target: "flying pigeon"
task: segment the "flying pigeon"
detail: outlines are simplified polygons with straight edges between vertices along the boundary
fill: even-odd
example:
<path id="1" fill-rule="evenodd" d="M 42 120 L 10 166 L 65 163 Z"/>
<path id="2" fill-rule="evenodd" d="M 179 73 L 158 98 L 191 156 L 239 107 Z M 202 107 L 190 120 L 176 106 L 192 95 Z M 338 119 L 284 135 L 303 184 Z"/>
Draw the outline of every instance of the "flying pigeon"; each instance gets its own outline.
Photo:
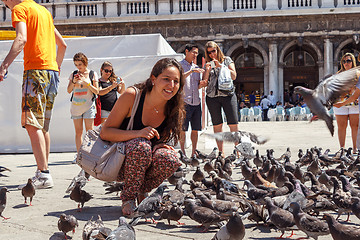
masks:
<path id="1" fill-rule="evenodd" d="M 119 218 L 119 224 L 117 228 L 110 233 L 106 240 L 135 240 L 136 238 L 134 227 L 129 224 L 126 221 L 125 216 L 124 218 L 123 216 Z"/>
<path id="2" fill-rule="evenodd" d="M 82 169 L 77 176 L 75 176 L 72 180 L 70 184 L 65 192 L 68 193 L 69 193 L 74 189 L 76 181 L 80 183 L 80 188 L 83 188 L 86 184 L 89 179 L 90 175 L 88 174 Z"/>
<path id="3" fill-rule="evenodd" d="M 237 143 L 248 142 L 252 142 L 258 144 L 262 144 L 266 143 L 269 139 L 265 137 L 261 136 L 258 136 L 250 132 L 240 131 L 236 132 L 220 132 L 211 134 L 207 133 L 204 133 L 207 135 L 213 137 L 218 140 L 228 142 Z"/>
<path id="4" fill-rule="evenodd" d="M 75 228 L 78 227 L 78 222 L 76 218 L 72 215 L 67 215 L 63 213 L 62 213 L 58 221 L 58 229 L 64 233 L 65 237 L 66 240 L 67 238 L 67 237 L 66 233 L 70 231 L 71 231 L 75 232 Z"/>
<path id="5" fill-rule="evenodd" d="M 22 195 L 24 196 L 25 200 L 25 204 L 28 202 L 26 201 L 29 196 L 30 200 L 30 204 L 28 205 L 32 206 L 32 201 L 33 197 L 35 194 L 35 187 L 33 182 L 31 178 L 29 178 L 27 184 L 23 187 L 21 191 L 22 191 Z"/>
<path id="6" fill-rule="evenodd" d="M 1 188 L 0 193 L 0 217 L 1 217 L 5 220 L 10 219 L 8 218 L 7 218 L 2 215 L 2 213 L 4 210 L 5 209 L 7 200 L 6 193 L 9 192 L 6 187 L 2 187 L 4 188 Z"/>
<path id="7" fill-rule="evenodd" d="M 358 80 L 360 67 L 356 67 L 348 70 L 331 76 L 321 81 L 318 85 L 314 90 L 308 89 L 304 87 L 298 86 L 294 89 L 295 93 L 301 94 L 308 107 L 310 108 L 311 112 L 319 118 L 325 121 L 327 126 L 330 132 L 333 137 L 334 131 L 333 120 L 327 112 L 326 107 L 330 107 L 333 103 L 337 102 L 342 95 L 349 92 L 353 86 L 354 87 Z"/>

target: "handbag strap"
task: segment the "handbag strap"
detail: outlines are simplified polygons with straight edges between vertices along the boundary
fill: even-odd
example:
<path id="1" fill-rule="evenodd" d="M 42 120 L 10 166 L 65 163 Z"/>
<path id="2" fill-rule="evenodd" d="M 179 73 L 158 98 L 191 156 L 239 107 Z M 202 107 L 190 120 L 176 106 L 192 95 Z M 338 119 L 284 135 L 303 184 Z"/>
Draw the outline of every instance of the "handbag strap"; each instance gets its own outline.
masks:
<path id="1" fill-rule="evenodd" d="M 131 86 L 135 89 L 136 93 L 135 99 L 131 112 L 131 116 L 126 130 L 132 130 L 133 126 L 134 118 L 136 112 L 139 104 L 141 94 L 140 93 L 139 89 L 137 87 L 133 86 Z"/>

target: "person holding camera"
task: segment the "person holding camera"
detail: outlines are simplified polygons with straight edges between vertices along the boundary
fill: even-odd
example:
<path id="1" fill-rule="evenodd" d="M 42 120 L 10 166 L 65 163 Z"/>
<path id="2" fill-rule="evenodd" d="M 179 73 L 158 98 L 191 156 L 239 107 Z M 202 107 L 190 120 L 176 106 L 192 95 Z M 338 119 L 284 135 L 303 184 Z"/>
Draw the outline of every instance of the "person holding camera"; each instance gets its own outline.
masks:
<path id="1" fill-rule="evenodd" d="M 112 65 L 108 60 L 102 64 L 100 71 L 101 77 L 99 80 L 99 94 L 101 105 L 101 124 L 106 120 L 110 113 L 118 98 L 117 93 L 121 94 L 125 92 L 125 84 L 123 80 L 119 77 L 115 75 L 114 70 Z"/>
<path id="2" fill-rule="evenodd" d="M 96 72 L 88 69 L 88 59 L 83 53 L 79 52 L 74 55 L 73 60 L 77 70 L 72 73 L 69 77 L 69 81 L 67 89 L 67 92 L 72 94 L 71 101 L 71 106 L 70 110 L 71 114 L 71 118 L 73 119 L 75 130 L 75 138 L 76 148 L 78 152 L 82 143 L 83 125 L 84 121 L 86 131 L 93 129 L 94 125 L 94 119 L 96 115 L 96 109 L 95 102 L 96 96 L 99 92 L 98 87 L 98 78 Z"/>
<path id="3" fill-rule="evenodd" d="M 221 109 L 225 112 L 227 123 L 232 133 L 238 131 L 238 124 L 237 99 L 234 88 L 227 90 L 219 90 L 219 78 L 221 70 L 228 71 L 232 80 L 236 80 L 236 71 L 234 62 L 231 58 L 225 56 L 217 44 L 213 41 L 208 41 L 205 46 L 205 61 L 206 59 L 205 72 L 202 79 L 207 83 L 206 96 L 206 103 L 210 113 L 213 125 L 214 133 L 222 132 L 223 119 Z M 223 154 L 223 141 L 216 140 L 219 151 Z"/>

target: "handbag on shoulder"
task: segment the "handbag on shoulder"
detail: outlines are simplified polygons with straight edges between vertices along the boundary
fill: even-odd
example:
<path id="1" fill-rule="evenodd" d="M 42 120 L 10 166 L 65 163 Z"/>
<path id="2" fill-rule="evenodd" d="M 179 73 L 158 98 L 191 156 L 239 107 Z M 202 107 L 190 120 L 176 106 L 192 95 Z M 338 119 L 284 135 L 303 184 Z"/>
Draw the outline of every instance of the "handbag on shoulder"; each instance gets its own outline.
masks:
<path id="1" fill-rule="evenodd" d="M 228 91 L 233 91 L 234 87 L 232 77 L 231 79 L 231 74 L 229 69 L 226 65 L 222 64 L 221 63 L 221 68 L 219 72 L 218 81 L 218 88 L 219 90 Z"/>
<path id="2" fill-rule="evenodd" d="M 104 181 L 115 181 L 117 177 L 125 158 L 125 142 L 113 142 L 105 141 L 100 138 L 100 133 L 101 127 L 93 130 L 86 131 L 88 132 L 85 135 L 77 156 L 77 164 L 89 174 L 95 178 Z M 127 127 L 127 130 L 132 130 L 134 118 L 140 98 L 139 88 L 133 87 L 136 91 L 136 95 L 134 103 L 132 109 L 130 120 Z"/>

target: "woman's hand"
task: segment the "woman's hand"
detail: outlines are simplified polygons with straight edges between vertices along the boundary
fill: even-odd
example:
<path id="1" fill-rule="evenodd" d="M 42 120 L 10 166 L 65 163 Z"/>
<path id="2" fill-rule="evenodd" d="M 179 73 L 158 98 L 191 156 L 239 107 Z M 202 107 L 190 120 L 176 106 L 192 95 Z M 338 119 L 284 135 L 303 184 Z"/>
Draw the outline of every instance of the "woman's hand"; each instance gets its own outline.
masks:
<path id="1" fill-rule="evenodd" d="M 211 64 L 209 61 L 207 64 L 206 62 L 205 69 L 206 71 L 210 71 L 211 69 Z"/>
<path id="2" fill-rule="evenodd" d="M 149 126 L 150 127 L 146 127 L 140 130 L 139 131 L 139 136 L 137 137 L 142 137 L 147 139 L 149 140 L 155 137 L 158 139 L 160 139 L 160 136 L 157 130 L 156 129 Z"/>
<path id="3" fill-rule="evenodd" d="M 153 147 L 153 151 L 151 152 L 155 152 L 157 149 L 164 148 L 174 151 L 176 150 L 171 146 L 164 143 L 160 143 L 158 144 Z"/>
<path id="4" fill-rule="evenodd" d="M 217 68 L 221 67 L 221 65 L 218 60 L 214 59 L 212 60 L 215 64 L 216 69 Z"/>

